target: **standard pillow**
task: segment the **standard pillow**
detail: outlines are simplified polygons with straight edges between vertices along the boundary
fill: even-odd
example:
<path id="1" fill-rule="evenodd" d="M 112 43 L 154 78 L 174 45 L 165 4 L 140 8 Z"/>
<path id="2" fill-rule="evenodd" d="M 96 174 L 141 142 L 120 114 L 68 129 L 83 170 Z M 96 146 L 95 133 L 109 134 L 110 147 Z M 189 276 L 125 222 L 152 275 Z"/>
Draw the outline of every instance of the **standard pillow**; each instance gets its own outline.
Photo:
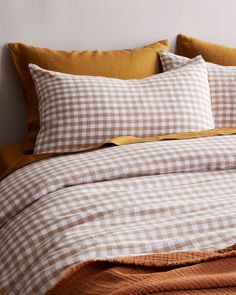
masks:
<path id="1" fill-rule="evenodd" d="M 229 66 L 236 66 L 236 48 L 233 48 L 217 44 L 212 43 L 194 38 L 186 35 L 180 34 L 177 37 L 177 46 L 178 54 L 185 56 L 189 58 L 192 58 L 198 55 L 202 55 L 205 61 L 218 64 L 220 65 Z"/>
<path id="2" fill-rule="evenodd" d="M 187 62 L 184 66 L 172 71 L 137 80 L 123 80 L 111 78 L 88 76 L 79 76 L 66 74 L 45 70 L 33 64 L 28 65 L 36 87 L 39 101 L 39 109 L 41 125 L 35 148 L 35 153 L 73 152 L 100 144 L 109 139 L 120 136 L 126 136 L 147 137 L 159 135 L 214 129 L 214 125 L 211 108 L 210 94 L 206 66 L 204 61 L 200 56 Z"/>
<path id="3" fill-rule="evenodd" d="M 216 129 L 217 128 L 236 127 L 236 67 L 223 66 L 210 63 L 206 63 L 207 68 L 208 72 L 208 77 L 211 95 L 212 107 L 213 115 Z M 188 58 L 163 51 L 160 54 L 160 56 L 164 72 L 184 64 L 189 60 Z"/>
<path id="4" fill-rule="evenodd" d="M 27 110 L 27 115 L 28 133 L 24 145 L 24 151 L 28 153 L 33 151 L 39 128 L 38 101 L 33 82 L 28 69 L 28 64 L 33 63 L 43 68 L 50 70 L 77 75 L 88 75 L 112 77 L 122 79 L 135 79 L 142 78 L 153 75 L 161 71 L 159 57 L 158 53 L 161 49 L 168 50 L 168 41 L 164 40 L 146 46 L 142 48 L 123 50 L 99 51 L 72 51 L 72 52 L 53 50 L 25 45 L 20 43 L 15 43 L 9 44 L 9 48 L 21 86 L 24 92 Z"/>

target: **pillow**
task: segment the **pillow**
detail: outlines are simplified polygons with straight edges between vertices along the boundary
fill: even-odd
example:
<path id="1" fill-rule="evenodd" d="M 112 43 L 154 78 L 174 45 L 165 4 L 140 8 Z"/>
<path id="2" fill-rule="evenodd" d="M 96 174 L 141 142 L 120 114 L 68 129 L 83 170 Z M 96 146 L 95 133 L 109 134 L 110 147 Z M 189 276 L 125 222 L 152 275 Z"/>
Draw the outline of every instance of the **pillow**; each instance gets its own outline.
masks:
<path id="1" fill-rule="evenodd" d="M 208 72 L 208 77 L 211 95 L 212 107 L 213 115 L 216 129 L 217 128 L 236 127 L 236 67 L 228 67 L 214 64 L 210 63 L 206 63 Z M 189 59 L 185 57 L 180 56 L 170 53 L 162 51 L 160 55 L 161 60 L 164 72 L 184 64 Z"/>
<path id="2" fill-rule="evenodd" d="M 66 152 L 72 152 L 98 145 L 109 139 L 120 136 L 150 137 L 151 136 L 213 129 L 214 125 L 211 108 L 210 94 L 206 66 L 204 61 L 200 56 L 187 62 L 184 66 L 172 71 L 142 79 L 124 80 L 102 77 L 70 75 L 46 70 L 32 64 L 28 65 L 36 87 L 39 101 L 39 109 L 41 125 L 35 148 L 35 153 Z"/>
<path id="3" fill-rule="evenodd" d="M 141 48 L 124 50 L 98 51 L 72 51 L 72 52 L 53 50 L 24 45 L 20 43 L 15 43 L 9 44 L 9 48 L 21 86 L 24 92 L 27 110 L 27 115 L 28 133 L 24 145 L 24 151 L 28 153 L 33 151 L 39 128 L 38 102 L 33 82 L 29 73 L 28 64 L 32 63 L 49 70 L 79 75 L 91 75 L 111 77 L 123 79 L 135 79 L 142 78 L 153 75 L 161 71 L 158 52 L 162 49 L 168 50 L 168 40 L 163 40 Z"/>
<path id="4" fill-rule="evenodd" d="M 180 34 L 179 34 L 177 38 L 177 45 L 178 53 L 189 58 L 192 58 L 198 55 L 202 55 L 205 61 L 206 61 L 226 66 L 236 66 L 236 48 L 233 48 L 200 40 L 192 37 Z"/>

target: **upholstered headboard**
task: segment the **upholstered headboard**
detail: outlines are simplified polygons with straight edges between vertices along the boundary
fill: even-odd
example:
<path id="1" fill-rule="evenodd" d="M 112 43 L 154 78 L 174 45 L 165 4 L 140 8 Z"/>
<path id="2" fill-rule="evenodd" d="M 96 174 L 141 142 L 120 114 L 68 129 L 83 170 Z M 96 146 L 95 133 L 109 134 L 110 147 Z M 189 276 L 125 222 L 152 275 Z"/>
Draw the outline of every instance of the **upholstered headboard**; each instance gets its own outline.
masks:
<path id="1" fill-rule="evenodd" d="M 25 114 L 25 109 L 20 88 L 9 57 L 7 43 L 17 41 L 42 47 L 47 47 L 55 49 L 102 49 L 117 49 L 137 47 L 162 39 L 169 38 L 171 46 L 171 50 L 175 50 L 175 38 L 178 33 L 185 33 L 203 39 L 236 47 L 236 37 L 235 33 L 236 21 L 235 15 L 236 5 L 236 0 L 114 0 L 6 0 L 0 0 L 0 7 L 0 128 L 0 146 L 9 143 L 22 139 L 26 133 Z"/>

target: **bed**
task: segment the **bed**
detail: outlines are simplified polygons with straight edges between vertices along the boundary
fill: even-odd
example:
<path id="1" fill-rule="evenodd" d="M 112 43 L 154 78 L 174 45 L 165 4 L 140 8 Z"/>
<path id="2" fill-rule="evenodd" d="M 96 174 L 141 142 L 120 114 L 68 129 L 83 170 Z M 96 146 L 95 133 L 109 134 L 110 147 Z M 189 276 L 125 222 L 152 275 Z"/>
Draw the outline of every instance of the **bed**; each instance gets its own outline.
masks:
<path id="1" fill-rule="evenodd" d="M 42 68 L 34 64 L 29 65 L 39 101 L 40 121 L 41 125 L 33 153 L 28 154 L 14 147 L 2 153 L 2 160 L 5 164 L 0 180 L 0 200 L 1 204 L 0 219 L 0 294 L 72 295 L 85 294 L 236 294 L 236 208 L 235 204 L 236 186 L 236 129 L 234 125 L 234 116 L 228 120 L 229 126 L 223 126 L 222 117 L 218 116 L 219 108 L 219 91 L 227 91 L 218 88 L 214 97 L 213 86 L 208 84 L 208 72 L 224 73 L 224 77 L 235 75 L 235 68 L 227 68 L 208 64 L 199 56 L 190 60 L 185 60 L 163 51 L 161 55 L 164 73 L 141 79 L 120 79 L 95 76 L 72 75 Z M 108 124 L 107 129 L 98 129 L 90 135 L 85 127 L 78 143 L 73 130 L 79 133 L 77 116 L 71 116 L 72 111 L 77 114 L 77 102 L 67 118 L 61 103 L 68 95 L 66 82 L 70 85 L 70 97 L 75 98 L 74 89 L 81 94 L 79 107 L 83 104 L 84 92 L 94 108 L 88 111 L 86 106 L 82 109 L 86 114 L 86 122 L 94 122 L 96 110 L 109 109 L 106 103 L 115 92 L 115 99 L 123 101 L 124 95 L 128 104 L 120 110 L 115 103 L 114 129 Z M 175 120 L 180 116 L 175 114 L 182 103 L 184 107 L 180 117 L 187 121 L 173 121 L 167 124 L 171 131 L 156 134 L 155 120 L 147 118 L 146 108 L 159 112 L 158 116 L 166 115 L 170 122 L 173 110 Z M 129 131 L 130 136 L 126 136 L 119 122 L 129 121 L 134 107 L 128 100 L 127 89 L 132 90 L 132 99 L 136 99 L 135 92 L 144 93 L 144 103 L 137 104 L 143 99 L 141 94 L 135 102 L 136 117 L 141 118 Z M 157 93 L 164 103 L 156 105 L 153 99 L 157 92 L 156 86 L 151 90 L 156 81 L 161 91 Z M 103 135 L 104 130 L 121 135 L 114 138 Z M 110 121 L 103 111 L 103 125 Z M 97 102 L 97 93 L 102 93 L 103 100 Z M 173 92 L 180 94 L 176 105 Z M 60 121 L 67 131 L 60 133 Z M 141 134 L 135 125 L 144 126 Z M 7 160 L 7 154 L 12 154 L 12 160 Z M 191 97 L 191 105 L 185 98 Z M 68 107 L 73 108 L 73 99 Z M 222 106 L 229 103 L 221 100 Z M 171 68 L 165 69 L 165 62 Z M 55 134 L 50 131 L 57 127 Z M 41 83 L 45 77 L 47 83 Z M 55 99 L 54 85 L 57 91 Z M 54 120 L 59 123 L 54 126 Z"/>

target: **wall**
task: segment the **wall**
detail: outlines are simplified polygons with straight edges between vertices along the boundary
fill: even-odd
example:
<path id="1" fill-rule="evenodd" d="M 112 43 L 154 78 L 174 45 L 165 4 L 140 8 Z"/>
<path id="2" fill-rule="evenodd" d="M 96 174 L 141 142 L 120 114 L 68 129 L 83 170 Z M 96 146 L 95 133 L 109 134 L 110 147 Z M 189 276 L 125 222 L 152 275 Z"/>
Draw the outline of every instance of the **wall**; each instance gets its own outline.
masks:
<path id="1" fill-rule="evenodd" d="M 172 50 L 174 50 L 176 35 L 181 32 L 211 41 L 226 44 L 236 47 L 236 36 L 235 32 L 236 22 L 236 0 L 0 0 L 0 145 L 23 139 L 26 131 L 25 118 L 26 111 L 22 98 L 22 94 L 9 57 L 6 43 L 18 41 L 34 45 L 56 49 L 119 49 L 133 47 L 138 47 L 163 38 L 170 38 Z"/>

